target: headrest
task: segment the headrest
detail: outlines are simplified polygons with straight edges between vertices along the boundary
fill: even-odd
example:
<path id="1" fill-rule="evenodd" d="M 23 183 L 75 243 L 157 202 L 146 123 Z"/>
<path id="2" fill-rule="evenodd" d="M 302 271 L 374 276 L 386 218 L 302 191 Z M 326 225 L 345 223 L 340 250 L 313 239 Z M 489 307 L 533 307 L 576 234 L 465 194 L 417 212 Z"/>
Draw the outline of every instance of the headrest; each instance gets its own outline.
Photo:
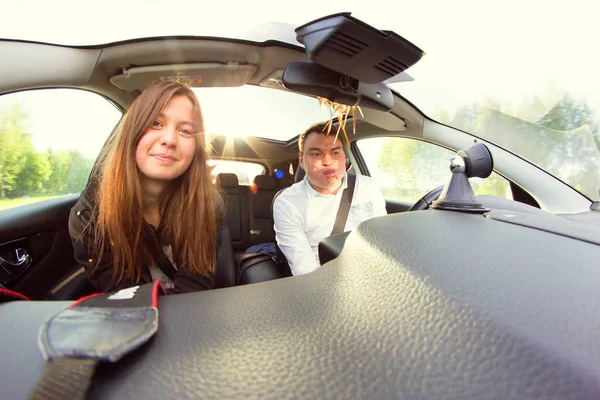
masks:
<path id="1" fill-rule="evenodd" d="M 238 179 L 236 174 L 230 173 L 221 173 L 216 176 L 216 180 L 219 185 L 224 188 L 228 187 L 230 188 L 234 188 L 238 186 L 239 184 Z"/>
<path id="2" fill-rule="evenodd" d="M 305 173 L 304 169 L 298 164 L 295 175 L 294 179 L 294 183 L 296 183 L 301 181 L 304 179 Z"/>
<path id="3" fill-rule="evenodd" d="M 274 189 L 276 186 L 276 181 L 274 177 L 269 175 L 258 175 L 254 177 L 254 182 L 258 189 L 269 190 Z"/>

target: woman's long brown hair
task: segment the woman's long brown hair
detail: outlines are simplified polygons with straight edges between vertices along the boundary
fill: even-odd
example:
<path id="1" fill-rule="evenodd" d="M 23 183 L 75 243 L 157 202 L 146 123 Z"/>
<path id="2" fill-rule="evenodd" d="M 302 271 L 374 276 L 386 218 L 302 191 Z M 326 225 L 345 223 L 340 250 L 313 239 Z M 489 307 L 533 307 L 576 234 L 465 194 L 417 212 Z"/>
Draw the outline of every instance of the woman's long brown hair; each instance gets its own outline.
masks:
<path id="1" fill-rule="evenodd" d="M 184 174 L 172 182 L 168 193 L 164 193 L 161 202 L 161 216 L 158 239 L 161 245 L 171 245 L 175 262 L 178 268 L 189 274 L 207 276 L 214 273 L 217 253 L 218 193 L 212 182 L 207 162 L 209 147 L 200 106 L 195 94 L 187 87 L 178 83 L 164 82 L 151 86 L 138 96 L 125 115 L 99 158 L 99 178 L 95 210 L 94 253 L 98 255 L 97 263 L 102 261 L 104 251 L 110 249 L 113 263 L 113 279 L 117 282 L 124 280 L 140 281 L 143 267 L 155 265 L 157 250 L 142 240 L 144 220 L 142 212 L 142 194 L 138 170 L 135 159 L 136 147 L 143 134 L 147 131 L 162 109 L 172 97 L 182 95 L 187 96 L 194 105 L 194 120 L 196 128 L 196 153 L 190 166 Z"/>

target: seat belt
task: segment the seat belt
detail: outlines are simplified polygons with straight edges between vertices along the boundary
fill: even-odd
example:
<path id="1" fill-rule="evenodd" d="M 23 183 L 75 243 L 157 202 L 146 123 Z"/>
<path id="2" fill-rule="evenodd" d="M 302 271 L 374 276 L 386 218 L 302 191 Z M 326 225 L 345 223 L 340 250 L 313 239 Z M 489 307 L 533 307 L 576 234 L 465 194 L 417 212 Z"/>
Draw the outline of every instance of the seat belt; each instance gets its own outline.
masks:
<path id="1" fill-rule="evenodd" d="M 114 293 L 106 294 L 102 293 L 83 297 L 45 322 L 40 329 L 38 344 L 43 356 L 48 362 L 42 376 L 29 396 L 29 400 L 85 399 L 96 367 L 100 361 L 117 362 L 124 356 L 148 341 L 158 329 L 158 293 L 167 294 L 159 280 L 155 282 L 124 289 Z"/>
<path id="2" fill-rule="evenodd" d="M 349 213 L 354 191 L 356 179 L 356 174 L 348 174 L 348 183 L 341 196 L 341 199 L 333 229 L 331 235 L 342 233 L 344 229 Z"/>
<path id="3" fill-rule="evenodd" d="M 347 186 L 342 193 L 340 202 L 331 235 L 337 234 L 343 232 L 348 217 L 356 182 L 356 174 L 348 174 L 348 182 Z M 277 254 L 274 261 L 281 265 L 289 265 L 283 253 L 277 244 L 277 241 L 275 240 Z M 276 194 L 273 200 L 273 204 L 277 197 L 284 189 Z"/>
<path id="4" fill-rule="evenodd" d="M 253 236 L 260 235 L 261 231 L 255 228 L 255 216 L 254 212 L 255 204 L 256 198 L 255 200 L 256 193 L 249 188 L 248 192 L 249 218 L 249 225 L 248 229 L 249 233 L 249 243 L 252 245 L 256 244 L 253 239 Z"/>

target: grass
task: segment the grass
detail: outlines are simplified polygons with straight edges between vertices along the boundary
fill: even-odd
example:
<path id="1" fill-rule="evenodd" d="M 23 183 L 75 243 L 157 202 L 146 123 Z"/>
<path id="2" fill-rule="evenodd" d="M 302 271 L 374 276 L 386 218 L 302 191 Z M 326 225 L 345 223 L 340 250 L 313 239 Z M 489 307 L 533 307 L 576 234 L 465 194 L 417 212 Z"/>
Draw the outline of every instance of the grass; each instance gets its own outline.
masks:
<path id="1" fill-rule="evenodd" d="M 4 210 L 24 205 L 38 202 L 46 200 L 64 196 L 65 195 L 47 195 L 43 196 L 37 196 L 25 197 L 6 199 L 0 199 L 0 210 Z"/>

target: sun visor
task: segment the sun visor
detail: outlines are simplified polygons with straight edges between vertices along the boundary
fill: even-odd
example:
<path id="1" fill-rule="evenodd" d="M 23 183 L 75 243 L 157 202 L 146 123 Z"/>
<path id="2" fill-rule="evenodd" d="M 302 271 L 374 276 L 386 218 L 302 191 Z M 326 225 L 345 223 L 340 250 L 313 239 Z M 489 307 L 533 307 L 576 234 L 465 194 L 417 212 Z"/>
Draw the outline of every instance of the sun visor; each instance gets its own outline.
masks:
<path id="1" fill-rule="evenodd" d="M 398 75 L 418 62 L 424 54 L 422 50 L 394 32 L 379 30 L 353 17 L 348 13 L 340 13 L 321 18 L 296 28 L 297 40 L 305 46 L 307 53 L 312 61 L 323 66 L 368 84 L 380 83 Z"/>
<path id="2" fill-rule="evenodd" d="M 137 67 L 128 68 L 124 69 L 122 74 L 111 77 L 110 82 L 119 88 L 131 92 L 137 90 L 142 90 L 155 83 L 166 81 L 172 81 L 179 82 L 191 87 L 235 87 L 242 86 L 248 82 L 257 70 L 257 66 L 252 64 L 240 64 L 236 62 L 230 62 L 228 63 L 206 63 L 186 64 L 164 65 Z"/>
<path id="3" fill-rule="evenodd" d="M 363 108 L 362 111 L 364 118 L 362 118 L 370 124 L 378 127 L 383 129 L 387 131 L 406 131 L 406 124 L 404 120 L 389 112 L 384 112 L 372 109 L 367 108 Z"/>

